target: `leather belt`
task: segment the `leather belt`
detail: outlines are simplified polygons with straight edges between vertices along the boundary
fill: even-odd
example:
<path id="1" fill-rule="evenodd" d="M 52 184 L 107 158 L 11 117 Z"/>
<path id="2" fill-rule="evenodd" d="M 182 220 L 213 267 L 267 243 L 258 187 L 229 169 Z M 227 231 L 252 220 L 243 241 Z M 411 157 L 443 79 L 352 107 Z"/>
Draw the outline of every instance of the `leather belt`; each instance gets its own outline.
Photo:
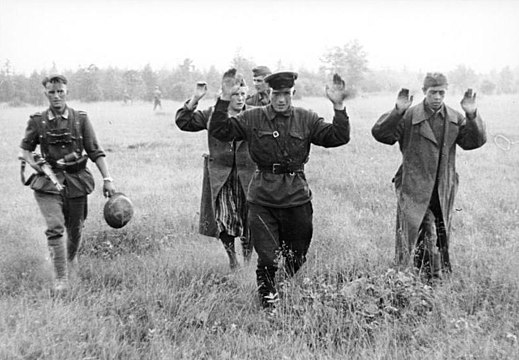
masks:
<path id="1" fill-rule="evenodd" d="M 278 163 L 273 163 L 272 165 L 262 166 L 258 166 L 258 170 L 264 172 L 268 172 L 274 174 L 280 174 L 302 172 L 304 171 L 304 165 L 302 164 L 297 165 L 293 164 L 290 165 Z"/>

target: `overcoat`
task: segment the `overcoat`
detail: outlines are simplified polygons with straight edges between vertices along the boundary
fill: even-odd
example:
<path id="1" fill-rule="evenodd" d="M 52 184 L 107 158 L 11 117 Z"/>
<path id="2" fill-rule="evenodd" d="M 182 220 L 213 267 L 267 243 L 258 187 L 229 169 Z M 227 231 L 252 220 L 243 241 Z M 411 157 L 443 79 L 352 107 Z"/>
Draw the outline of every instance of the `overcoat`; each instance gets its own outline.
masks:
<path id="1" fill-rule="evenodd" d="M 397 112 L 396 108 L 382 115 L 372 128 L 372 134 L 377 141 L 391 145 L 398 141 L 402 155 L 402 163 L 393 180 L 395 186 L 397 198 L 396 255 L 396 264 L 405 267 L 413 264 L 412 258 L 419 234 L 419 229 L 431 200 L 436 181 L 441 210 L 447 234 L 447 245 L 449 237 L 452 211 L 458 184 L 458 177 L 455 166 L 456 144 L 465 150 L 480 148 L 486 141 L 486 135 L 485 126 L 478 112 L 473 118 L 465 117 L 460 113 L 445 105 L 445 111 L 443 145 L 437 140 L 428 121 L 429 116 L 425 110 L 425 103 L 423 102 L 415 106 L 411 107 L 402 115 Z"/>
<path id="2" fill-rule="evenodd" d="M 247 143 L 244 141 L 221 141 L 208 135 L 208 142 L 209 154 L 204 154 L 204 166 L 200 213 L 199 230 L 200 234 L 213 237 L 219 237 L 214 210 L 217 195 L 228 178 L 235 163 L 238 176 L 244 192 L 246 194 L 249 183 L 257 167 L 250 157 Z M 176 114 L 176 125 L 183 131 L 195 132 L 207 129 L 213 113 L 213 107 L 203 110 L 189 110 L 185 104 Z"/>

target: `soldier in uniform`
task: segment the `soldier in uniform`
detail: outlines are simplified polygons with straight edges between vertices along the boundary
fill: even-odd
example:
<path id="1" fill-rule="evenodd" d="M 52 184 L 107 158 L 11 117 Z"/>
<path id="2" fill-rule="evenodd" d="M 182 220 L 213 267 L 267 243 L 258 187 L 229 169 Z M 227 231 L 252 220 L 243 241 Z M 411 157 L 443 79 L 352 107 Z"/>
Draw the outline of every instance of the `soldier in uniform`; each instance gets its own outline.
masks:
<path id="1" fill-rule="evenodd" d="M 21 145 L 23 159 L 38 172 L 29 183 L 34 192 L 35 199 L 46 222 L 46 234 L 55 272 L 55 291 L 67 290 L 69 266 L 72 271 L 77 265 L 76 254 L 81 241 L 82 228 L 87 215 L 87 195 L 93 191 L 95 183 L 92 175 L 86 165 L 88 158 L 95 162 L 104 180 L 103 191 L 105 196 L 112 196 L 116 191 L 105 160 L 105 154 L 98 142 L 92 125 L 85 112 L 75 110 L 67 106 L 67 79 L 61 75 L 51 75 L 42 81 L 49 104 L 49 108 L 41 113 L 30 116 Z M 38 160 L 33 153 L 39 144 L 42 160 Z M 53 183 L 46 170 L 51 167 L 57 183 Z"/>
<path id="2" fill-rule="evenodd" d="M 452 211 L 458 184 L 458 175 L 455 168 L 456 144 L 465 150 L 480 148 L 486 141 L 485 127 L 476 105 L 476 96 L 469 88 L 460 102 L 464 115 L 443 103 L 448 86 L 447 79 L 442 73 L 428 73 L 425 77 L 422 90 L 425 96 L 423 102 L 411 107 L 413 96 L 410 97 L 407 89 L 402 89 L 398 95 L 395 108 L 380 117 L 372 129 L 373 138 L 382 143 L 392 145 L 398 142 L 403 156 L 402 163 L 393 180 L 397 197 L 396 251 L 395 261 L 397 266 L 401 268 L 414 267 L 429 280 L 440 279 L 443 273 L 452 271 L 449 256 L 449 242 Z"/>
<path id="3" fill-rule="evenodd" d="M 313 211 L 311 200 L 312 196 L 304 172 L 304 167 L 308 159 L 311 144 L 327 147 L 336 147 L 346 144 L 350 138 L 350 126 L 344 103 L 347 94 L 343 80 L 336 73 L 332 86 L 326 88 L 326 95 L 333 104 L 335 112 L 333 123 L 328 123 L 315 112 L 301 108 L 292 106 L 292 100 L 297 72 L 279 72 L 268 76 L 264 79 L 271 89 L 271 105 L 249 109 L 237 115 L 232 116 L 226 112 L 237 80 L 233 74 L 224 73 L 221 96 L 217 101 L 209 128 L 210 135 L 222 141 L 239 140 L 247 140 L 251 157 L 257 167 L 248 189 L 247 198 L 249 205 L 249 219 L 252 241 L 258 256 L 256 275 L 260 302 L 264 308 L 271 309 L 278 299 L 274 278 L 278 267 L 277 257 L 279 253 L 285 258 L 285 270 L 289 276 L 294 275 L 306 260 L 306 255 L 310 245 L 313 229 L 312 221 Z"/>
<path id="4" fill-rule="evenodd" d="M 246 190 L 256 166 L 249 157 L 247 142 L 231 139 L 227 141 L 221 141 L 208 135 L 209 155 L 204 155 L 204 171 L 199 230 L 201 234 L 220 239 L 228 255 L 231 269 L 236 268 L 238 264 L 234 243 L 236 238 L 240 236 L 245 263 L 250 260 L 252 251 L 247 220 L 247 213 Z M 194 94 L 176 113 L 176 124 L 181 130 L 193 132 L 207 130 L 214 111 L 213 107 L 203 110 L 196 110 L 199 100 L 204 97 L 207 91 L 207 84 L 202 82 L 197 84 Z M 244 81 L 231 94 L 227 110 L 232 115 L 237 115 L 246 108 L 245 99 L 247 88 Z"/>
<path id="5" fill-rule="evenodd" d="M 153 100 L 154 104 L 153 108 L 154 112 L 159 106 L 162 111 L 161 97 L 162 99 L 162 93 L 159 88 L 159 86 L 155 86 L 155 88 L 153 92 Z"/>
<path id="6" fill-rule="evenodd" d="M 256 93 L 247 97 L 246 102 L 247 105 L 256 106 L 264 106 L 270 104 L 270 90 L 268 84 L 264 81 L 265 77 L 271 74 L 271 72 L 269 68 L 265 66 L 259 66 L 252 69 L 253 75 L 253 81 Z"/>

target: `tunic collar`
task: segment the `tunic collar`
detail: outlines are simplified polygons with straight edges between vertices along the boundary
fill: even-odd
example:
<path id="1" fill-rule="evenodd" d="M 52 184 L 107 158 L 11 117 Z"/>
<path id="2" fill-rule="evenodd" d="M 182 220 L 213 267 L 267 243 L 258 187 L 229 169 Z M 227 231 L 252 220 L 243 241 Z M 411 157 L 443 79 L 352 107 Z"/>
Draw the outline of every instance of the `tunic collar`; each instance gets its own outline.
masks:
<path id="1" fill-rule="evenodd" d="M 50 121 L 54 120 L 57 116 L 53 113 L 53 111 L 49 109 L 48 114 L 48 120 Z M 69 112 L 67 107 L 63 113 L 60 117 L 63 118 L 68 119 L 69 117 Z"/>

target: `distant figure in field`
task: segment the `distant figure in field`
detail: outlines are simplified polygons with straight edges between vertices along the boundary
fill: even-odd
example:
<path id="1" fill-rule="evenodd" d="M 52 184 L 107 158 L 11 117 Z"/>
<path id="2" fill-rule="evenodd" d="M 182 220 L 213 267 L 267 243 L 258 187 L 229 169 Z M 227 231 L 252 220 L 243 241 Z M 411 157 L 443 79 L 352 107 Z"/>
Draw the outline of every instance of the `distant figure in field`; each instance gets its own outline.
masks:
<path id="1" fill-rule="evenodd" d="M 222 93 L 216 104 L 209 128 L 209 134 L 222 141 L 244 140 L 248 142 L 251 158 L 256 163 L 257 169 L 248 187 L 247 198 L 249 205 L 249 219 L 252 241 L 258 256 L 256 275 L 259 297 L 262 307 L 269 311 L 274 309 L 279 296 L 275 284 L 275 277 L 278 267 L 278 255 L 282 255 L 285 260 L 285 270 L 289 276 L 293 276 L 305 262 L 313 232 L 313 217 L 312 196 L 304 171 L 312 144 L 325 147 L 336 147 L 346 144 L 350 138 L 350 125 L 344 102 L 347 95 L 344 82 L 339 75 L 335 74 L 331 88 L 326 86 L 326 96 L 332 102 L 334 111 L 333 123 L 328 123 L 314 111 L 292 106 L 292 101 L 297 73 L 291 72 L 278 72 L 265 77 L 265 81 L 271 89 L 271 103 L 266 106 L 252 108 L 235 115 L 229 114 L 227 109 L 238 80 L 233 73 L 225 72 L 222 83 Z"/>
<path id="2" fill-rule="evenodd" d="M 153 104 L 154 102 L 153 110 L 155 111 L 159 106 L 162 111 L 161 97 L 162 99 L 162 93 L 159 88 L 159 86 L 155 86 L 155 88 L 153 92 Z"/>
<path id="3" fill-rule="evenodd" d="M 234 243 L 236 238 L 240 236 L 245 263 L 250 261 L 252 249 L 248 228 L 247 213 L 246 189 L 255 170 L 255 166 L 250 157 L 247 142 L 232 139 L 228 141 L 221 141 L 208 135 L 209 155 L 204 155 L 204 171 L 199 232 L 204 235 L 219 238 L 222 242 L 229 258 L 231 270 L 238 266 Z M 201 81 L 196 87 L 193 96 L 176 113 L 176 124 L 181 130 L 193 132 L 207 130 L 214 111 L 213 107 L 203 110 L 196 110 L 199 100 L 204 97 L 207 91 L 207 84 Z M 247 88 L 243 80 L 239 87 L 235 88 L 230 96 L 230 101 L 226 111 L 231 115 L 236 115 L 246 108 L 245 99 Z"/>
<path id="4" fill-rule="evenodd" d="M 123 103 L 126 105 L 131 105 L 132 103 L 132 99 L 127 90 L 125 89 L 123 93 Z"/>
<path id="5" fill-rule="evenodd" d="M 402 163 L 393 180 L 396 189 L 397 201 L 396 246 L 396 265 L 401 268 L 414 267 L 429 280 L 440 279 L 443 273 L 451 273 L 451 263 L 449 257 L 449 249 L 452 211 L 458 184 L 458 177 L 455 167 L 456 144 L 465 150 L 480 148 L 486 141 L 485 127 L 476 105 L 476 94 L 469 88 L 460 103 L 465 115 L 443 104 L 448 85 L 447 79 L 442 73 L 427 73 L 423 85 L 424 100 L 417 105 L 411 107 L 413 98 L 405 88 L 400 91 L 394 108 L 380 117 L 372 129 L 372 134 L 377 141 L 391 145 L 398 143 L 403 156 Z"/>
<path id="6" fill-rule="evenodd" d="M 81 240 L 83 226 L 87 216 L 87 195 L 93 191 L 95 183 L 92 175 L 86 165 L 88 158 L 96 164 L 103 178 L 103 193 L 110 198 L 116 191 L 105 160 L 105 153 L 97 141 L 95 132 L 86 113 L 69 108 L 66 103 L 67 89 L 67 79 L 61 75 L 51 75 L 42 81 L 49 104 L 49 109 L 30 116 L 21 145 L 24 160 L 38 172 L 28 185 L 33 189 L 36 201 L 45 220 L 47 228 L 45 232 L 56 276 L 55 291 L 67 290 L 69 267 L 72 272 L 77 268 L 77 253 Z M 33 152 L 39 144 L 42 160 L 35 157 Z M 53 172 L 48 172 L 49 166 Z"/>
<path id="7" fill-rule="evenodd" d="M 270 104 L 270 89 L 267 83 L 264 81 L 265 77 L 271 74 L 271 72 L 269 68 L 265 66 L 259 66 L 252 69 L 253 75 L 253 81 L 256 92 L 254 95 L 249 95 L 246 100 L 246 105 L 257 106 L 264 106 Z"/>

